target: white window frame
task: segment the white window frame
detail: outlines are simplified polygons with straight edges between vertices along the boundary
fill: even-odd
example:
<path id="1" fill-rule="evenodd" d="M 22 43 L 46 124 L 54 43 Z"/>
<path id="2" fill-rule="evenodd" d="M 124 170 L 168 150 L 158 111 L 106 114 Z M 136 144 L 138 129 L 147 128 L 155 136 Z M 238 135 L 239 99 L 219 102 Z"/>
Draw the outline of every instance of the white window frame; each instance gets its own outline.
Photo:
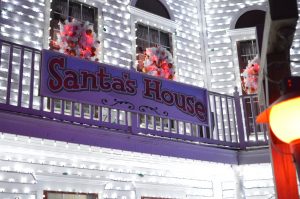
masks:
<path id="1" fill-rule="evenodd" d="M 234 85 L 238 87 L 238 90 L 241 94 L 242 92 L 241 81 L 240 74 L 241 76 L 239 62 L 238 57 L 237 46 L 237 42 L 241 41 L 250 40 L 256 40 L 257 42 L 256 33 L 256 27 L 252 27 L 250 28 L 243 28 L 227 30 L 227 35 L 230 36 L 231 40 L 232 47 L 233 51 L 232 55 L 233 57 L 233 61 L 235 73 L 235 77 L 236 85 Z"/>
<path id="2" fill-rule="evenodd" d="M 133 6 L 128 6 L 128 9 L 131 15 L 131 27 L 132 49 L 132 64 L 131 68 L 135 70 L 136 68 L 136 23 L 139 23 L 156 28 L 165 32 L 166 32 L 170 33 L 171 37 L 173 54 L 172 54 L 174 62 L 174 65 L 177 66 L 176 47 L 176 30 L 178 29 L 179 25 L 179 24 L 174 21 L 148 12 L 140 9 Z M 178 74 L 178 69 L 176 66 L 176 74 Z"/>
<path id="3" fill-rule="evenodd" d="M 100 51 L 99 58 L 99 62 L 103 62 L 103 47 L 104 39 L 103 34 L 104 36 L 103 25 L 103 13 L 102 9 L 107 0 L 99 0 L 97 1 L 93 0 L 86 2 L 86 0 L 75 0 L 78 2 L 95 7 L 98 9 L 98 19 L 97 18 L 98 24 L 97 23 L 98 28 L 98 32 L 97 34 L 98 38 L 97 38 L 100 42 L 100 47 L 99 53 Z M 43 48 L 45 49 L 49 49 L 50 29 L 50 23 L 51 9 L 51 5 L 52 1 L 45 1 L 45 19 L 43 44 Z"/>

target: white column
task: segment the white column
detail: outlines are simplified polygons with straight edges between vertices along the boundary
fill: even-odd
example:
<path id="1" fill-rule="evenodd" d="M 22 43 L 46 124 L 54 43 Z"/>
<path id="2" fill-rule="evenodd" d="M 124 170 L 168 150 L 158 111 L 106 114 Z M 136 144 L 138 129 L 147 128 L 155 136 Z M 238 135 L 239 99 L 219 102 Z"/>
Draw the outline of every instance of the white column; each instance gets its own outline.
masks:
<path id="1" fill-rule="evenodd" d="M 241 167 L 237 166 L 239 165 L 236 165 L 232 166 L 235 176 L 236 186 L 236 197 L 234 198 L 239 199 L 244 199 L 245 197 L 245 195 L 243 183 L 243 177 L 241 173 Z"/>

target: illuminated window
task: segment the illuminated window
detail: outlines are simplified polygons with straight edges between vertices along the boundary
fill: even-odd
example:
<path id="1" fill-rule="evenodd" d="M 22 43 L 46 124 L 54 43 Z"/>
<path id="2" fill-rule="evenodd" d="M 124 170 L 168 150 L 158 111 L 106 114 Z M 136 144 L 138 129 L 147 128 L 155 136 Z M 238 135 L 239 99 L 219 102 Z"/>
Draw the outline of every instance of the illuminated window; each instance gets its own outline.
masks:
<path id="1" fill-rule="evenodd" d="M 253 60 L 258 53 L 257 47 L 257 43 L 256 40 L 245 40 L 241 41 L 237 41 L 237 49 L 239 64 L 240 69 L 240 73 L 242 73 L 248 64 L 249 61 Z"/>
<path id="2" fill-rule="evenodd" d="M 143 53 L 143 52 L 146 48 L 151 47 L 161 46 L 165 48 L 169 51 L 172 52 L 172 46 L 171 37 L 170 33 L 165 32 L 155 28 L 141 24 L 137 24 L 136 29 L 136 43 L 137 47 L 136 52 L 139 53 Z"/>
<path id="3" fill-rule="evenodd" d="M 98 25 L 97 18 L 98 12 L 97 8 L 76 1 L 70 0 L 52 0 L 51 7 L 52 10 L 50 16 L 51 14 L 50 29 L 50 37 L 51 39 L 50 44 L 50 48 L 53 49 L 57 49 L 57 45 L 56 47 L 54 40 L 55 42 L 57 39 L 57 35 L 59 32 L 59 22 L 64 23 L 65 20 L 77 19 L 79 21 L 84 22 L 88 21 L 89 23 L 93 25 L 94 30 L 97 34 L 97 23 Z"/>
<path id="4" fill-rule="evenodd" d="M 265 11 L 259 10 L 250 10 L 241 15 L 238 19 L 235 24 L 235 29 L 239 29 L 243 32 L 242 30 L 248 28 L 255 27 L 255 33 L 254 37 L 243 40 L 236 41 L 238 62 L 239 66 L 239 70 L 240 74 L 242 73 L 247 66 L 249 61 L 253 60 L 254 57 L 259 54 L 260 49 L 262 44 L 262 36 L 265 19 Z M 256 96 L 252 98 L 245 98 L 245 102 L 243 103 L 244 113 L 244 117 L 247 122 L 245 122 L 248 139 L 252 132 L 262 132 L 261 126 L 257 125 L 255 121 L 259 108 L 258 100 Z M 242 94 L 247 96 L 247 94 L 242 88 Z M 243 81 L 242 76 L 240 76 L 241 82 Z M 246 32 L 248 31 L 243 31 Z"/>
<path id="5" fill-rule="evenodd" d="M 258 50 L 259 42 L 261 42 L 262 41 L 257 41 L 257 39 L 249 39 L 245 40 L 241 40 L 237 41 L 237 50 L 239 65 L 240 73 L 242 73 L 250 61 L 257 55 L 258 55 Z M 252 27 L 256 27 L 256 36 L 260 35 L 261 34 L 257 31 L 259 30 L 263 30 L 264 23 L 265 19 L 265 11 L 259 10 L 250 10 L 239 17 L 235 24 L 235 29 L 248 28 Z M 247 94 L 244 92 L 243 90 L 243 94 Z"/>
<path id="6" fill-rule="evenodd" d="M 136 26 L 136 48 L 137 60 L 140 61 L 144 60 L 144 54 L 143 54 L 146 49 L 147 48 L 152 47 L 156 47 L 161 46 L 165 48 L 170 52 L 172 53 L 172 35 L 168 32 L 159 29 L 151 26 L 139 23 L 137 23 Z M 170 19 L 170 15 L 168 12 L 167 8 L 158 0 L 151 0 L 153 1 L 145 0 L 138 0 L 135 5 L 135 7 L 164 18 L 169 19 Z M 136 69 L 139 70 L 139 67 Z"/>

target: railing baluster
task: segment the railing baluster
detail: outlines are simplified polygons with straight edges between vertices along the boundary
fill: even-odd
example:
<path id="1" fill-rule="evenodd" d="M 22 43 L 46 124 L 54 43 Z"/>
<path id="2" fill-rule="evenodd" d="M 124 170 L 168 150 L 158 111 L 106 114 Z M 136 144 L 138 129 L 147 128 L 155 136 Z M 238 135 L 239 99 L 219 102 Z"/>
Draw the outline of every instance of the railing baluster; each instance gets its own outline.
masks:
<path id="1" fill-rule="evenodd" d="M 210 100 L 211 98 L 209 94 L 207 99 L 208 105 L 208 117 L 209 121 L 208 125 L 209 123 L 208 129 L 209 127 L 208 131 L 209 129 L 210 138 L 214 139 L 213 138 L 213 130 L 214 132 L 213 125 L 213 121 L 215 121 L 215 119 L 213 118 L 215 114 L 214 115 L 211 109 L 211 100 Z M 200 136 L 201 138 L 201 135 Z"/>
<path id="2" fill-rule="evenodd" d="M 221 122 L 222 128 L 223 132 L 222 130 L 223 141 L 226 141 L 226 136 L 225 132 L 226 134 L 225 130 L 224 119 L 223 111 L 222 98 L 220 95 L 219 98 L 220 102 L 219 102 L 221 114 L 220 113 L 221 117 Z"/>
<path id="3" fill-rule="evenodd" d="M 54 101 L 56 101 L 52 98 L 50 98 L 50 112 L 53 113 L 54 113 L 55 106 L 53 105 L 55 104 Z"/>
<path id="4" fill-rule="evenodd" d="M 116 114 L 116 123 L 119 124 L 120 122 L 120 110 L 119 109 L 115 110 L 117 111 Z"/>
<path id="5" fill-rule="evenodd" d="M 215 123 L 217 135 L 217 140 L 221 139 L 219 137 L 219 129 L 218 125 L 219 127 L 218 122 L 218 114 L 216 104 L 216 97 L 217 96 L 213 95 L 214 106 L 215 116 L 215 120 L 216 118 Z"/>
<path id="6" fill-rule="evenodd" d="M 80 115 L 81 119 L 84 119 L 84 115 L 85 117 L 84 112 L 84 104 L 82 103 L 78 104 L 80 105 Z"/>
<path id="7" fill-rule="evenodd" d="M 245 149 L 246 147 L 245 142 L 244 129 L 243 125 L 242 112 L 240 98 L 238 90 L 237 92 L 237 87 L 235 87 L 234 98 L 235 107 L 236 111 L 236 115 L 238 128 L 240 147 L 241 149 Z M 244 101 L 243 98 L 242 101 Z"/>
<path id="8" fill-rule="evenodd" d="M 108 108 L 108 114 L 107 112 L 108 116 L 107 115 L 108 119 L 108 123 L 111 123 L 111 119 L 112 113 L 111 115 L 112 109 L 110 108 Z"/>
<path id="9" fill-rule="evenodd" d="M 94 111 L 96 106 L 92 105 L 89 105 L 90 111 L 90 116 L 89 116 L 91 120 L 94 120 Z"/>
<path id="10" fill-rule="evenodd" d="M 232 142 L 231 127 L 230 121 L 229 108 L 228 101 L 228 97 L 225 97 L 226 107 L 227 115 L 228 125 L 229 141 Z"/>
<path id="11" fill-rule="evenodd" d="M 6 105 L 7 104 L 9 105 L 10 103 L 10 99 L 11 85 L 12 69 L 13 53 L 13 46 L 14 45 L 10 44 L 10 49 L 9 53 L 10 51 L 9 58 L 9 66 L 8 70 L 7 85 L 6 101 Z"/>
<path id="12" fill-rule="evenodd" d="M 35 57 L 35 52 L 33 49 L 32 54 L 31 67 L 30 82 L 30 89 L 29 94 L 30 92 L 29 104 L 29 108 L 32 109 L 33 107 L 33 95 L 34 91 L 33 93 L 34 83 L 34 73 Z"/>
<path id="13" fill-rule="evenodd" d="M 148 115 L 145 114 L 144 116 L 145 120 L 145 128 L 148 129 L 148 123 L 149 125 L 148 119 Z"/>
<path id="14" fill-rule="evenodd" d="M 236 108 L 234 104 L 234 99 L 231 99 L 232 112 L 233 118 L 233 125 L 234 131 L 235 141 L 238 142 L 238 133 L 237 135 L 238 131 L 237 133 L 237 127 L 236 129 L 237 125 L 236 118 L 235 119 L 236 115 L 235 112 Z"/>
<path id="15" fill-rule="evenodd" d="M 183 125 L 184 135 L 186 135 L 186 122 L 183 122 Z"/>
<path id="16" fill-rule="evenodd" d="M 130 115 L 131 117 L 131 133 L 135 134 L 139 132 L 138 131 L 140 128 L 140 121 L 139 114 L 133 112 L 132 111 Z"/>
<path id="17" fill-rule="evenodd" d="M 65 110 L 66 100 L 61 100 L 61 114 L 64 115 L 65 115 Z"/>
<path id="18" fill-rule="evenodd" d="M 124 125 L 127 126 L 128 126 L 127 117 L 127 111 L 123 111 L 124 115 Z"/>
<path id="19" fill-rule="evenodd" d="M 1 66 L 2 52 L 3 43 L 0 39 L 0 66 Z"/>
<path id="20" fill-rule="evenodd" d="M 103 107 L 101 106 L 99 106 L 99 120 L 102 124 L 103 120 L 103 109 L 102 111 Z"/>
<path id="21" fill-rule="evenodd" d="M 71 116 L 74 117 L 75 117 L 75 104 L 72 100 L 71 105 Z"/>
<path id="22" fill-rule="evenodd" d="M 250 131 L 249 120 L 247 116 L 247 114 L 246 101 L 245 103 L 246 99 L 244 96 L 241 97 L 243 106 L 243 111 L 245 123 L 244 122 L 245 126 L 246 132 L 245 131 L 246 137 L 247 139 L 244 141 L 249 141 Z"/>
<path id="23" fill-rule="evenodd" d="M 178 119 L 177 121 L 176 119 L 176 125 L 175 128 L 176 126 L 175 131 L 176 134 L 180 134 L 179 123 Z"/>
<path id="24" fill-rule="evenodd" d="M 252 123 L 254 128 L 255 138 L 257 142 L 258 140 L 258 134 L 255 121 L 256 113 L 256 109 L 255 111 L 253 96 L 250 96 L 250 103 L 251 109 Z"/>
<path id="25" fill-rule="evenodd" d="M 21 48 L 20 61 L 19 76 L 19 83 L 18 98 L 18 105 L 20 108 L 22 100 L 22 96 L 23 80 L 23 75 L 24 59 L 24 48 Z"/>
<path id="26" fill-rule="evenodd" d="M 153 129 L 155 132 L 157 128 L 156 125 L 156 121 L 157 117 L 155 116 L 153 116 Z"/>
<path id="27" fill-rule="evenodd" d="M 137 126 L 135 127 L 140 128 L 141 128 L 141 121 L 140 123 L 141 119 L 141 114 L 137 113 L 136 116 L 137 117 L 133 117 L 131 118 L 136 118 L 137 122 L 136 120 L 135 122 Z M 132 121 L 132 128 L 134 125 L 134 121 Z M 133 112 L 132 115 L 134 114 Z"/>
<path id="28" fill-rule="evenodd" d="M 198 124 L 195 124 L 195 137 L 200 137 L 200 129 Z"/>

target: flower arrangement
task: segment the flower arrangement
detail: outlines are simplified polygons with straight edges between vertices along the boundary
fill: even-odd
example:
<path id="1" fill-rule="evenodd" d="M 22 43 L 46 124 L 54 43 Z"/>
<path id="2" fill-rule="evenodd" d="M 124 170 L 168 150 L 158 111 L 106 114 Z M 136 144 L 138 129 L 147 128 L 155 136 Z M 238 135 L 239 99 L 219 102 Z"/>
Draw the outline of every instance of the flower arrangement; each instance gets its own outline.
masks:
<path id="1" fill-rule="evenodd" d="M 174 80 L 175 76 L 175 67 L 173 64 L 173 59 L 171 54 L 168 50 L 163 47 L 159 46 L 160 47 L 155 47 L 147 48 L 144 53 L 139 59 L 138 68 L 137 70 L 144 73 L 149 74 L 154 76 L 172 80 Z"/>
<path id="2" fill-rule="evenodd" d="M 241 75 L 242 77 L 242 87 L 244 91 L 248 94 L 253 94 L 257 93 L 258 85 L 258 78 L 260 66 L 259 65 L 259 60 L 257 56 L 255 58 L 248 63 L 247 67 L 246 67 Z"/>
<path id="3" fill-rule="evenodd" d="M 81 57 L 81 58 L 94 61 L 98 61 L 98 47 L 100 43 L 100 42 L 96 40 L 96 35 L 91 24 L 90 26 L 89 22 L 82 23 L 74 19 L 70 21 L 66 20 L 64 24 L 60 23 L 60 33 L 58 34 L 58 38 L 57 43 L 59 47 L 59 51 L 61 52 L 69 55 Z"/>

